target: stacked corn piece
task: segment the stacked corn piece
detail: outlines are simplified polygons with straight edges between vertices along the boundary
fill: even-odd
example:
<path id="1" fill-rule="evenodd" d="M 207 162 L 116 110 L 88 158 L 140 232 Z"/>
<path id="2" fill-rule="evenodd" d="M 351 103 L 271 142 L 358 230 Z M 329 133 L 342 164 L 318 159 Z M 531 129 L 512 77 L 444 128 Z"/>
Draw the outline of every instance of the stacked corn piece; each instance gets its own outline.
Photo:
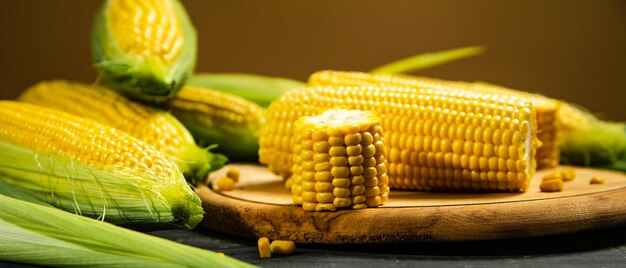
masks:
<path id="1" fill-rule="evenodd" d="M 511 96 L 525 99 L 532 103 L 536 111 L 536 120 L 538 128 L 537 136 L 543 145 L 537 149 L 536 161 L 539 168 L 545 168 L 558 166 L 559 160 L 559 146 L 561 138 L 561 131 L 560 120 L 556 117 L 560 107 L 559 101 L 537 94 L 514 90 L 482 83 L 472 83 L 452 81 L 446 81 L 437 79 L 402 75 L 393 76 L 389 75 L 374 75 L 366 73 L 333 71 L 321 71 L 312 75 L 309 80 L 309 85 L 336 86 L 361 86 L 366 85 L 424 87 L 439 87 L 445 84 L 448 86 L 471 91 L 483 94 L 487 93 L 492 94 Z"/>
<path id="2" fill-rule="evenodd" d="M 168 105 L 172 114 L 183 123 L 201 146 L 208 146 L 214 144 L 219 144 L 215 151 L 225 154 L 232 161 L 258 161 L 258 140 L 255 134 L 263 123 L 265 110 L 257 104 L 237 96 L 207 88 L 191 86 L 184 86 L 174 98 L 168 101 Z"/>
<path id="3" fill-rule="evenodd" d="M 143 141 L 169 156 L 174 158 L 182 173 L 193 183 L 203 180 L 209 171 L 220 168 L 225 160 L 221 160 L 219 155 L 215 155 L 197 146 L 192 136 L 182 124 L 170 114 L 129 100 L 124 97 L 102 87 L 92 86 L 64 81 L 51 81 L 40 83 L 26 90 L 20 97 L 20 101 L 34 104 L 89 118 L 123 131 Z"/>
<path id="4" fill-rule="evenodd" d="M 55 110 L 24 103 L 9 101 L 0 101 L 0 179 L 32 195 L 38 199 L 59 208 L 82 215 L 119 224 L 140 224 L 173 225 L 192 228 L 203 218 L 203 210 L 199 199 L 190 188 L 171 158 L 151 146 L 120 131 L 92 120 Z"/>
<path id="5" fill-rule="evenodd" d="M 392 86 L 387 84 L 360 86 L 321 86 L 304 88 L 290 91 L 271 104 L 267 113 L 267 122 L 260 132 L 260 162 L 269 165 L 270 170 L 277 174 L 288 175 L 291 162 L 289 156 L 292 151 L 290 140 L 293 135 L 293 123 L 301 116 L 318 114 L 320 109 L 337 107 L 376 111 L 382 119 L 382 126 L 385 130 L 386 144 L 385 157 L 388 162 L 388 173 L 391 188 L 401 189 L 463 191 L 525 191 L 536 167 L 534 159 L 537 147 L 535 113 L 531 103 L 526 100 L 507 95 L 483 94 L 451 87 L 445 83 L 438 84 L 428 83 L 409 87 Z"/>
<path id="6" fill-rule="evenodd" d="M 197 50 L 196 32 L 188 17 L 182 4 L 176 0 L 107 0 L 103 5 L 96 17 L 92 34 L 92 46 L 94 62 L 103 82 L 124 95 L 146 101 L 161 102 L 173 97 L 192 73 L 195 66 Z"/>
<path id="7" fill-rule="evenodd" d="M 301 205 L 305 211 L 334 211 L 338 208 L 349 208 L 358 209 L 370 207 L 376 207 L 387 201 L 389 191 L 383 145 L 383 131 L 378 117 L 371 111 L 345 110 L 338 109 L 327 111 L 317 116 L 311 117 L 305 116 L 298 119 L 294 124 L 293 149 L 293 174 L 290 181 L 294 204 Z"/>

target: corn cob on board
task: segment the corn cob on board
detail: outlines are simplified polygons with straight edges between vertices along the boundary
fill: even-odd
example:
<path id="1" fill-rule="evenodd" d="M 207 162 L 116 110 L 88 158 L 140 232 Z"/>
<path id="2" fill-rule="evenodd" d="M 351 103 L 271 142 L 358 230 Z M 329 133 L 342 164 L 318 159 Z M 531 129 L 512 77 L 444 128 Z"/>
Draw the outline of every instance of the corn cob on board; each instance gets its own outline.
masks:
<path id="1" fill-rule="evenodd" d="M 196 188 L 208 217 L 199 225 L 205 228 L 243 237 L 255 238 L 265 236 L 271 239 L 291 240 L 297 243 L 311 243 L 334 244 L 457 241 L 521 238 L 569 233 L 608 227 L 626 222 L 626 174 L 589 168 L 569 167 L 576 171 L 576 180 L 565 182 L 565 191 L 550 193 L 540 192 L 539 187 L 543 176 L 554 171 L 562 170 L 566 167 L 540 170 L 534 176 L 527 191 L 523 193 L 446 193 L 407 191 L 392 191 L 389 200 L 381 207 L 358 210 L 341 210 L 334 212 L 306 212 L 292 204 L 292 194 L 283 187 L 282 177 L 273 174 L 267 168 L 254 165 L 232 164 L 211 174 L 211 180 L 222 177 L 232 167 L 241 171 L 241 179 L 234 191 L 215 192 L 206 187 Z M 589 185 L 589 179 L 596 176 L 606 179 L 606 183 L 601 185 Z"/>

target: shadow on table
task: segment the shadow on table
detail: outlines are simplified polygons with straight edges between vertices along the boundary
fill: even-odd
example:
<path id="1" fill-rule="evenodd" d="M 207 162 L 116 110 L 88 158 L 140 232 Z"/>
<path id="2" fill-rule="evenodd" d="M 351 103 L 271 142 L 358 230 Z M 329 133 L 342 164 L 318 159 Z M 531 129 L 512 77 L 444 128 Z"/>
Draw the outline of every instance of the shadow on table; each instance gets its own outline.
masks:
<path id="1" fill-rule="evenodd" d="M 401 243 L 385 244 L 326 245 L 322 244 L 298 244 L 298 248 L 304 250 L 329 250 L 348 253 L 363 253 L 405 255 L 462 256 L 475 256 L 479 257 L 490 256 L 495 258 L 499 256 L 534 255 L 540 255 L 583 252 L 621 246 L 626 246 L 626 225 L 600 230 L 552 236 L 531 238 L 484 241 L 460 242 Z M 256 241 L 252 240 L 225 235 L 211 231 L 203 230 L 195 230 L 194 232 L 222 241 L 226 241 L 230 243 L 256 246 Z"/>

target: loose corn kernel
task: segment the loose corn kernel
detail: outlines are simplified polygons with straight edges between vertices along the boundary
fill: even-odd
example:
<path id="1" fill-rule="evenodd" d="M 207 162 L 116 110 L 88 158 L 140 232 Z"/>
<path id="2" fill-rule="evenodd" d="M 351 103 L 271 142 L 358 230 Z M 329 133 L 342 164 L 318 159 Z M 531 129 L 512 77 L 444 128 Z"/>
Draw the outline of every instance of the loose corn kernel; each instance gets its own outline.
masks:
<path id="1" fill-rule="evenodd" d="M 561 171 L 563 181 L 570 181 L 575 179 L 575 170 L 573 169 L 566 169 Z"/>
<path id="2" fill-rule="evenodd" d="M 563 180 L 563 174 L 560 172 L 555 172 L 551 173 L 544 175 L 543 179 L 542 180 L 544 181 L 557 179 L 555 180 Z"/>
<path id="3" fill-rule="evenodd" d="M 271 254 L 270 243 L 269 239 L 266 237 L 262 237 L 257 241 L 259 253 L 261 258 L 271 258 Z"/>
<path id="4" fill-rule="evenodd" d="M 605 183 L 605 179 L 600 177 L 592 177 L 590 180 L 590 184 L 603 184 Z"/>
<path id="5" fill-rule="evenodd" d="M 562 191 L 564 187 L 563 182 L 561 179 L 552 179 L 548 180 L 544 180 L 540 185 L 540 190 L 543 192 L 558 192 Z"/>
<path id="6" fill-rule="evenodd" d="M 235 183 L 239 182 L 240 175 L 240 171 L 237 169 L 232 168 L 234 169 L 229 169 L 226 174 L 226 177 L 231 178 Z"/>
<path id="7" fill-rule="evenodd" d="M 234 180 L 228 177 L 222 177 L 216 181 L 214 185 L 215 189 L 221 191 L 230 191 L 235 189 L 236 188 L 235 184 L 236 184 Z"/>
<path id="8" fill-rule="evenodd" d="M 275 253 L 280 254 L 289 255 L 294 253 L 296 248 L 294 241 L 275 240 L 273 241 L 272 241 L 270 245 L 270 249 L 271 253 Z"/>
<path id="9" fill-rule="evenodd" d="M 226 255 L 222 252 L 219 252 L 215 254 L 219 255 L 217 256 L 223 257 Z"/>

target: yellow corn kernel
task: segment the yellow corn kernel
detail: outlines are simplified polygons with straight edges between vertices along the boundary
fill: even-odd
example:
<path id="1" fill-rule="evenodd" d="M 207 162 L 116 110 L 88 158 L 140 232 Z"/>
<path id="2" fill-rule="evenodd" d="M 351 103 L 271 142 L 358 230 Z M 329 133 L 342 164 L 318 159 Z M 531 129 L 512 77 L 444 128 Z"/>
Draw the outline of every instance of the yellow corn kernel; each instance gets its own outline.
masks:
<path id="1" fill-rule="evenodd" d="M 563 182 L 561 179 L 551 179 L 547 180 L 544 180 L 540 185 L 540 190 L 543 192 L 558 192 L 562 191 L 564 187 Z"/>
<path id="2" fill-rule="evenodd" d="M 366 158 L 361 147 L 363 141 L 374 140 L 382 146 L 382 130 L 379 125 L 380 121 L 373 113 L 354 110 L 331 109 L 316 117 L 302 117 L 294 123 L 294 129 L 293 148 L 302 148 L 304 144 L 310 144 L 315 139 L 311 148 L 316 152 L 313 161 L 300 161 L 307 157 L 308 150 L 294 150 L 292 157 L 293 161 L 291 183 L 292 198 L 295 204 L 300 205 L 307 211 L 335 211 L 339 208 L 354 208 L 375 207 L 381 205 L 387 198 L 389 192 L 388 181 L 386 174 L 387 170 L 384 156 L 371 144 L 371 151 Z M 316 133 L 309 137 L 308 133 Z"/>
<path id="3" fill-rule="evenodd" d="M 224 257 L 226 255 L 222 252 L 217 252 L 216 254 L 221 257 Z"/>
<path id="4" fill-rule="evenodd" d="M 257 243 L 259 252 L 261 258 L 271 258 L 271 254 L 270 243 L 269 239 L 266 237 L 263 237 L 259 238 Z"/>
<path id="5" fill-rule="evenodd" d="M 545 176 L 541 179 L 544 181 L 557 179 L 558 180 L 563 180 L 564 177 L 562 173 L 560 172 L 554 172 L 543 175 Z"/>
<path id="6" fill-rule="evenodd" d="M 566 170 L 562 170 L 561 172 L 563 180 L 564 181 L 570 181 L 575 179 L 576 174 L 574 169 L 564 169 Z"/>
<path id="7" fill-rule="evenodd" d="M 605 179 L 600 177 L 592 177 L 590 180 L 590 184 L 603 184 L 605 183 Z"/>
<path id="8" fill-rule="evenodd" d="M 228 170 L 226 174 L 226 177 L 230 178 L 236 183 L 240 182 L 239 181 L 240 175 L 240 171 L 237 169 L 232 168 Z"/>
<path id="9" fill-rule="evenodd" d="M 483 94 L 442 82 L 396 82 L 405 78 L 365 74 L 354 74 L 334 76 L 335 72 L 326 72 L 325 82 L 317 83 L 315 74 L 309 81 L 313 86 L 289 91 L 270 106 L 267 112 L 267 126 L 261 128 L 260 136 L 269 139 L 276 137 L 291 136 L 293 132 L 271 128 L 273 124 L 292 124 L 301 116 L 313 116 L 325 109 L 330 109 L 338 106 L 353 109 L 374 111 L 382 118 L 381 126 L 385 131 L 384 139 L 381 135 L 361 134 L 360 157 L 350 156 L 360 150 L 354 147 L 346 150 L 346 146 L 331 146 L 330 156 L 347 156 L 349 164 L 358 163 L 364 168 L 361 174 L 366 180 L 381 169 L 377 169 L 376 152 L 384 157 L 390 187 L 397 189 L 452 191 L 525 191 L 536 167 L 534 159 L 539 142 L 537 138 L 535 111 L 529 101 L 513 96 L 492 93 Z M 290 154 L 293 149 L 262 144 L 259 153 L 261 162 L 269 165 L 271 170 L 285 170 L 292 165 Z M 343 141 L 354 145 L 356 137 L 350 137 Z M 293 107 L 299 107 L 298 112 L 292 112 Z"/>
<path id="10" fill-rule="evenodd" d="M 270 245 L 270 249 L 271 253 L 283 254 L 284 255 L 289 255 L 294 253 L 296 248 L 294 241 L 275 240 L 273 241 L 272 241 Z"/>
<path id="11" fill-rule="evenodd" d="M 236 187 L 236 182 L 232 179 L 228 177 L 220 177 L 214 184 L 214 188 L 219 191 L 230 191 L 235 189 Z"/>

